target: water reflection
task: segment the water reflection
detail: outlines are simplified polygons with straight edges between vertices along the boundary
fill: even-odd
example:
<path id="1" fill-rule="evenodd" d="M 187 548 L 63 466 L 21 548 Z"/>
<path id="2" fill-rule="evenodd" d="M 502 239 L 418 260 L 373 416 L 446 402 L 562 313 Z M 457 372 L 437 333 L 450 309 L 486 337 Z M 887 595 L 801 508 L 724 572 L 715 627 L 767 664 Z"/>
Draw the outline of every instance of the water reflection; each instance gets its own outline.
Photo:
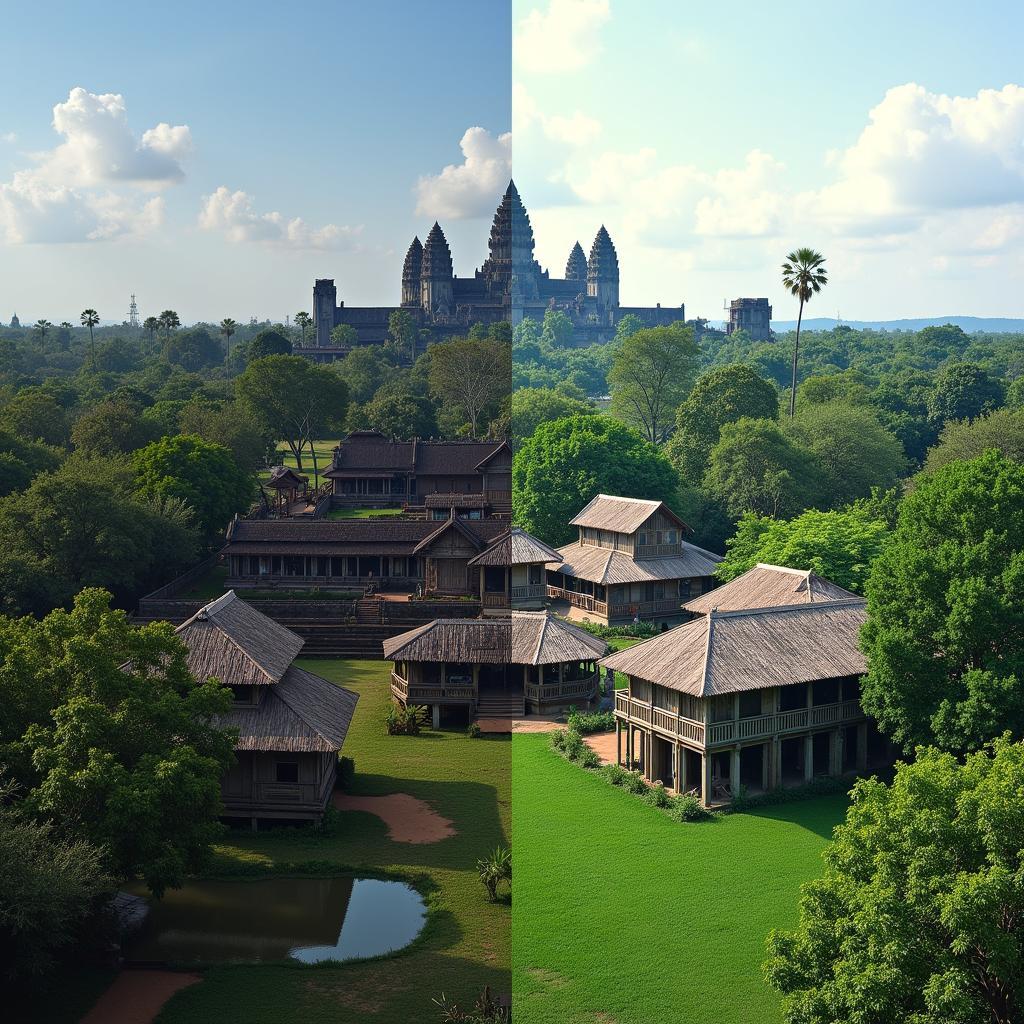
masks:
<path id="1" fill-rule="evenodd" d="M 204 962 L 281 960 L 291 957 L 310 964 L 327 959 L 343 960 L 379 955 L 407 946 L 420 932 L 427 916 L 421 895 L 404 883 L 353 878 L 301 879 L 277 878 L 250 882 L 197 881 L 167 893 L 162 900 L 153 900 L 143 925 L 124 943 L 127 961 Z"/>

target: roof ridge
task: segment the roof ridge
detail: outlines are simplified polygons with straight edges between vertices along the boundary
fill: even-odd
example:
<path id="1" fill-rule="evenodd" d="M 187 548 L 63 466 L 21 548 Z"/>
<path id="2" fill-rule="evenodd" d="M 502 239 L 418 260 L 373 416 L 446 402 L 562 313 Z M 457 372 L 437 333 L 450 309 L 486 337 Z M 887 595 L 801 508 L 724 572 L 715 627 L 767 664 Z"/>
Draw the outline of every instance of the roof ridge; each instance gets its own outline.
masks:
<path id="1" fill-rule="evenodd" d="M 770 563 L 759 563 L 754 566 L 748 572 L 755 568 L 771 569 L 772 570 L 807 577 L 814 572 L 810 569 L 805 570 L 801 569 L 795 569 L 791 567 L 778 565 Z"/>
<path id="2" fill-rule="evenodd" d="M 862 605 L 866 604 L 866 598 L 854 596 L 849 598 L 837 598 L 824 601 L 813 602 L 814 608 L 809 609 L 810 602 L 802 602 L 793 604 L 726 610 L 719 611 L 716 607 L 704 614 L 719 618 L 747 616 L 757 614 L 779 613 L 803 611 Z"/>
<path id="3" fill-rule="evenodd" d="M 715 618 L 717 613 L 713 610 L 707 614 L 707 629 L 706 642 L 701 675 L 701 698 L 706 697 L 710 686 L 708 676 L 711 660 L 712 642 Z"/>
<path id="4" fill-rule="evenodd" d="M 274 687 L 271 694 L 287 706 L 304 724 L 308 728 L 322 739 L 333 743 L 332 737 L 328 736 L 323 732 L 303 714 L 302 710 L 289 701 L 287 687 L 282 690 L 278 687 Z M 355 699 L 358 703 L 358 694 L 342 686 L 333 684 L 315 673 L 310 672 L 292 664 L 282 678 L 282 682 L 293 670 L 304 675 L 316 679 L 318 683 L 322 683 Z"/>
<path id="5" fill-rule="evenodd" d="M 550 621 L 549 617 L 545 615 L 542 627 L 537 642 L 530 659 L 530 664 L 536 664 L 542 649 L 548 623 Z"/>

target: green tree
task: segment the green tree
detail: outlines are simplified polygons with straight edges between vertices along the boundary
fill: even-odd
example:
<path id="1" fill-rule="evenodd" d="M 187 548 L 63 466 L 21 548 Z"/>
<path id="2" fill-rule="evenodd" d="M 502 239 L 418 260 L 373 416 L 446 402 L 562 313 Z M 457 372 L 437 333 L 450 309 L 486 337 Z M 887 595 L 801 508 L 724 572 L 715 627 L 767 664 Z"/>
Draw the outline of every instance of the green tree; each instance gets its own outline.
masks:
<path id="1" fill-rule="evenodd" d="M 85 410 L 75 423 L 71 433 L 71 441 L 76 450 L 93 454 L 107 456 L 132 452 L 152 442 L 158 435 L 155 423 L 142 417 L 142 407 L 133 401 L 111 399 L 97 404 Z"/>
<path id="2" fill-rule="evenodd" d="M 397 353 L 403 358 L 407 352 L 410 364 L 416 360 L 416 343 L 419 331 L 416 323 L 412 316 L 407 310 L 400 309 L 392 311 L 388 319 L 388 333 Z"/>
<path id="3" fill-rule="evenodd" d="M 505 343 L 488 340 L 458 339 L 434 345 L 429 350 L 430 359 L 429 380 L 430 391 L 452 413 L 461 418 L 468 427 L 470 438 L 479 438 L 487 411 L 497 412 L 496 406 L 511 392 L 511 349 Z"/>
<path id="4" fill-rule="evenodd" d="M 181 326 L 181 321 L 179 315 L 173 310 L 168 309 L 161 312 L 157 318 L 164 333 L 165 342 L 169 341 L 171 334 Z"/>
<path id="5" fill-rule="evenodd" d="M 377 430 L 386 435 L 404 440 L 420 437 L 433 437 L 438 431 L 434 406 L 426 396 L 418 392 L 406 381 L 398 380 L 383 385 L 369 402 L 359 408 L 359 427 Z"/>
<path id="6" fill-rule="evenodd" d="M 265 328 L 257 333 L 248 344 L 247 356 L 249 361 L 273 355 L 291 355 L 293 350 L 292 342 L 280 331 L 273 328 Z"/>
<path id="7" fill-rule="evenodd" d="M 675 502 L 678 481 L 669 462 L 657 448 L 637 433 L 611 417 L 600 415 L 575 415 L 541 424 L 515 454 L 513 464 L 513 502 L 517 524 L 551 544 L 566 544 L 576 533 L 568 523 L 598 492 Z"/>
<path id="8" fill-rule="evenodd" d="M 132 628 L 125 612 L 110 610 L 108 593 L 88 589 L 77 596 L 71 611 L 57 610 L 42 619 L 0 620 L 0 695 L 5 709 L 0 728 L 0 747 L 13 779 L 25 790 L 25 807 L 43 819 L 53 821 L 60 834 L 86 841 L 105 850 L 105 866 L 120 879 L 138 874 L 158 895 L 205 865 L 221 828 L 220 776 L 234 763 L 232 736 L 215 724 L 231 705 L 230 693 L 213 680 L 194 681 L 188 670 L 186 649 L 167 622 Z"/>
<path id="9" fill-rule="evenodd" d="M 96 363 L 94 337 L 94 327 L 99 324 L 99 313 L 95 310 L 90 308 L 83 311 L 80 315 L 80 321 L 83 326 L 87 327 L 89 331 L 91 361 L 94 373 L 96 369 Z"/>
<path id="10" fill-rule="evenodd" d="M 620 318 L 616 326 L 616 332 L 613 340 L 613 344 L 620 344 L 644 327 L 642 319 L 637 314 L 626 314 Z"/>
<path id="11" fill-rule="evenodd" d="M 793 516 L 820 502 L 823 484 L 821 470 L 811 455 L 792 441 L 774 420 L 742 418 L 722 427 L 719 440 L 711 451 L 703 486 L 710 496 L 720 501 L 729 515 L 736 519 L 748 512 L 775 517 Z"/>
<path id="12" fill-rule="evenodd" d="M 791 368 L 790 415 L 791 419 L 795 415 L 798 372 L 799 347 L 803 308 L 806 303 L 828 283 L 824 256 L 813 249 L 802 247 L 790 253 L 782 265 L 782 284 L 790 293 L 798 298 L 799 304 L 798 316 Z"/>
<path id="13" fill-rule="evenodd" d="M 355 346 L 358 340 L 358 332 L 354 326 L 347 324 L 341 324 L 334 327 L 330 333 L 330 338 L 333 345 L 340 348 L 347 348 Z"/>
<path id="14" fill-rule="evenodd" d="M 345 381 L 351 402 L 362 404 L 370 401 L 382 384 L 394 375 L 394 367 L 387 357 L 384 346 L 376 345 L 367 345 L 354 348 L 332 365 L 333 370 Z"/>
<path id="15" fill-rule="evenodd" d="M 822 404 L 805 405 L 795 419 L 790 420 L 784 429 L 795 443 L 813 455 L 822 473 L 823 492 L 821 497 L 829 507 L 838 508 L 858 498 L 866 497 L 876 487 L 886 490 L 893 488 L 906 469 L 906 462 L 898 439 L 881 425 L 871 408 L 835 401 Z"/>
<path id="16" fill-rule="evenodd" d="M 231 453 L 236 465 L 246 472 L 254 473 L 270 464 L 275 458 L 277 439 L 251 410 L 234 401 L 210 401 L 195 398 L 182 407 L 178 416 L 178 422 L 182 433 L 194 435 L 227 448 Z"/>
<path id="17" fill-rule="evenodd" d="M 699 377 L 690 393 L 676 411 L 676 429 L 665 450 L 686 484 L 698 484 L 702 480 L 712 449 L 718 441 L 723 426 L 742 418 L 777 420 L 779 413 L 778 394 L 774 384 L 762 377 L 750 365 L 732 364 L 709 370 Z"/>
<path id="18" fill-rule="evenodd" d="M 817 373 L 806 378 L 798 387 L 798 396 L 801 404 L 825 404 L 840 401 L 852 405 L 867 405 L 871 399 L 871 386 L 865 375 L 857 370 L 848 369 L 840 373 Z"/>
<path id="19" fill-rule="evenodd" d="M 303 310 L 294 315 L 294 323 L 299 327 L 300 333 L 300 344 L 305 347 L 307 334 L 313 322 L 309 314 Z"/>
<path id="20" fill-rule="evenodd" d="M 1024 375 L 1013 380 L 1006 389 L 1006 405 L 1013 409 L 1021 409 L 1024 405 Z"/>
<path id="21" fill-rule="evenodd" d="M 164 357 L 171 363 L 180 366 L 188 372 L 199 372 L 222 364 L 224 359 L 224 350 L 219 340 L 208 332 L 205 327 L 200 326 L 185 331 L 168 333 L 163 346 Z"/>
<path id="22" fill-rule="evenodd" d="M 276 439 L 285 441 L 292 453 L 298 469 L 302 472 L 304 449 L 310 441 L 336 436 L 343 427 L 348 405 L 348 388 L 337 374 L 300 356 L 279 355 L 253 360 L 235 382 L 236 398 Z"/>
<path id="23" fill-rule="evenodd" d="M 0 976 L 10 983 L 50 973 L 55 964 L 55 954 L 73 942 L 81 925 L 115 886 L 104 867 L 104 851 L 86 840 L 62 837 L 53 822 L 34 820 L 16 801 L 16 788 L 9 782 L 0 784 L 0 950 L 3 954 L 3 967 Z"/>
<path id="24" fill-rule="evenodd" d="M 46 336 L 53 327 L 52 323 L 45 319 L 38 319 L 33 328 L 37 333 L 39 337 L 39 342 L 41 347 L 44 345 Z"/>
<path id="25" fill-rule="evenodd" d="M 578 414 L 586 415 L 594 412 L 594 406 L 578 388 L 568 386 L 557 388 L 519 388 L 511 394 L 511 430 L 513 445 L 517 447 L 524 440 L 532 435 L 540 424 Z"/>
<path id="26" fill-rule="evenodd" d="M 55 446 L 66 445 L 68 438 L 68 425 L 65 410 L 53 396 L 41 387 L 27 387 L 17 392 L 0 411 L 0 428 L 5 430 L 27 441 L 36 441 Z"/>
<path id="27" fill-rule="evenodd" d="M 565 348 L 572 344 L 573 326 L 570 318 L 563 310 L 549 309 L 545 311 L 541 331 L 541 340 L 543 344 L 551 348 Z"/>
<path id="28" fill-rule="evenodd" d="M 673 424 L 677 409 L 689 393 L 699 367 L 699 354 L 692 328 L 678 322 L 670 325 L 638 330 L 623 340 L 615 353 L 607 377 L 612 396 L 611 411 L 619 419 L 638 430 L 652 443 L 659 443 L 665 440 Z"/>
<path id="29" fill-rule="evenodd" d="M 973 420 L 954 420 L 946 423 L 935 447 L 929 450 L 924 465 L 924 472 L 931 473 L 954 461 L 968 461 L 979 456 L 989 449 L 999 450 L 1006 457 L 1019 463 L 1024 462 L 1024 408 L 1002 408 Z"/>
<path id="30" fill-rule="evenodd" d="M 61 351 L 67 351 L 69 347 L 73 329 L 73 325 L 70 322 L 64 321 L 58 325 L 57 343 Z"/>
<path id="31" fill-rule="evenodd" d="M 160 330 L 161 324 L 159 317 L 151 316 L 145 319 L 143 323 L 143 329 L 149 334 L 151 343 L 155 339 L 156 333 Z"/>
<path id="32" fill-rule="evenodd" d="M 811 509 L 790 520 L 783 520 L 747 513 L 739 521 L 734 536 L 727 541 L 726 556 L 715 574 L 721 581 L 729 581 L 760 563 L 810 570 L 846 589 L 863 594 L 872 563 L 880 554 L 889 535 L 889 528 L 871 502 L 859 502 L 846 508 L 827 512 Z"/>
<path id="33" fill-rule="evenodd" d="M 937 376 L 929 405 L 929 416 L 938 426 L 950 420 L 972 420 L 1003 405 L 1005 394 L 1003 385 L 997 378 L 993 378 L 983 367 L 968 362 L 954 362 L 942 369 Z"/>
<path id="34" fill-rule="evenodd" d="M 237 322 L 230 318 L 223 318 L 219 325 L 219 333 L 224 339 L 224 347 L 226 351 L 230 349 L 230 338 L 237 332 L 238 326 Z M 149 322 L 147 319 L 147 326 Z"/>
<path id="35" fill-rule="evenodd" d="M 908 750 L 923 742 L 951 750 L 975 749 L 1006 729 L 1024 737 L 1024 530 L 1024 466 L 991 451 L 969 462 L 953 462 L 925 477 L 903 501 L 894 535 L 874 565 L 867 587 L 868 619 L 861 637 L 869 668 L 863 687 L 863 707 L 895 741 Z"/>
<path id="36" fill-rule="evenodd" d="M 132 461 L 138 492 L 161 499 L 176 498 L 184 502 L 194 511 L 199 526 L 208 542 L 223 532 L 234 514 L 247 510 L 254 494 L 254 482 L 250 474 L 236 463 L 231 451 L 226 447 L 194 435 L 163 437 L 134 453 Z"/>
<path id="37" fill-rule="evenodd" d="M 804 886 L 796 932 L 773 932 L 768 941 L 767 981 L 784 995 L 784 1015 L 788 1024 L 828 1024 L 838 1021 L 896 1024 L 1012 1024 L 1021 1020 L 1024 1003 L 1024 887 L 1024 746 L 1001 740 L 961 762 L 949 754 L 922 748 L 913 763 L 900 765 L 890 787 L 875 779 L 858 781 L 853 791 L 854 802 L 825 852 L 825 876 Z"/>

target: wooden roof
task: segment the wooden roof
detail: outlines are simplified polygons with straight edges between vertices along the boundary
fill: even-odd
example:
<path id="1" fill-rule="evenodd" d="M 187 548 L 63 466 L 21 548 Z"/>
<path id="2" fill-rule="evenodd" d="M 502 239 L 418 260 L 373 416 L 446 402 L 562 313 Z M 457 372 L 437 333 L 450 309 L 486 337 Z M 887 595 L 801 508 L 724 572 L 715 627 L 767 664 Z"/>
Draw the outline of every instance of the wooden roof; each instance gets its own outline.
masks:
<path id="1" fill-rule="evenodd" d="M 344 438 L 335 450 L 332 468 L 324 475 L 329 477 L 350 475 L 354 473 L 364 475 L 369 471 L 406 472 L 428 475 L 475 475 L 481 473 L 488 462 L 500 452 L 509 448 L 504 441 L 425 440 L 397 441 L 375 431 L 355 431 Z"/>
<path id="2" fill-rule="evenodd" d="M 642 527 L 655 513 L 660 512 L 678 524 L 681 530 L 688 531 L 687 525 L 661 501 L 598 494 L 570 521 L 571 525 L 597 528 L 627 534 L 632 534 Z"/>
<path id="3" fill-rule="evenodd" d="M 213 676 L 226 685 L 272 685 L 280 682 L 305 643 L 300 637 L 239 599 L 233 590 L 207 605 L 174 630 L 189 649 L 187 663 L 192 675 L 201 681 Z"/>
<path id="4" fill-rule="evenodd" d="M 487 497 L 481 492 L 435 492 L 427 494 L 423 497 L 423 503 L 426 508 L 460 508 L 481 509 L 488 505 Z"/>
<path id="5" fill-rule="evenodd" d="M 342 749 L 358 700 L 357 694 L 293 665 L 257 707 L 233 708 L 221 721 L 221 725 L 238 728 L 239 732 L 236 750 L 255 751 L 316 752 L 329 753 Z"/>
<path id="6" fill-rule="evenodd" d="M 575 542 L 557 549 L 563 562 L 551 568 L 567 575 L 605 585 L 707 577 L 713 575 L 723 557 L 683 541 L 679 556 L 635 559 L 627 553 L 593 545 L 585 545 Z"/>
<path id="7" fill-rule="evenodd" d="M 384 655 L 388 660 L 456 664 L 506 664 L 537 665 L 599 658 L 606 650 L 608 644 L 573 625 L 544 612 L 516 612 L 509 617 L 474 619 L 439 619 L 384 641 Z"/>
<path id="8" fill-rule="evenodd" d="M 710 613 L 604 659 L 602 665 L 635 677 L 698 697 L 705 697 L 863 674 L 868 666 L 857 641 L 866 616 L 866 603 L 860 598 L 824 602 Z"/>
<path id="9" fill-rule="evenodd" d="M 286 489 L 301 486 L 308 481 L 308 475 L 299 473 L 290 467 L 280 465 L 271 468 L 269 477 L 265 486 L 275 489 Z"/>
<path id="10" fill-rule="evenodd" d="M 684 604 L 684 609 L 695 614 L 705 614 L 711 610 L 726 611 L 848 599 L 858 596 L 809 570 L 800 570 L 760 563 L 748 571 L 712 591 Z"/>
<path id="11" fill-rule="evenodd" d="M 507 533 L 484 551 L 470 560 L 469 566 L 508 566 L 512 565 L 558 563 L 562 561 L 561 554 L 535 537 L 518 527 L 512 527 Z"/>
<path id="12" fill-rule="evenodd" d="M 466 520 L 451 517 L 443 522 L 438 526 L 436 521 L 430 524 L 434 527 L 431 533 L 414 547 L 413 552 L 418 554 L 428 550 L 446 532 L 453 530 L 461 534 L 471 545 L 478 550 L 484 546 L 484 542 L 477 533 L 467 527 Z"/>

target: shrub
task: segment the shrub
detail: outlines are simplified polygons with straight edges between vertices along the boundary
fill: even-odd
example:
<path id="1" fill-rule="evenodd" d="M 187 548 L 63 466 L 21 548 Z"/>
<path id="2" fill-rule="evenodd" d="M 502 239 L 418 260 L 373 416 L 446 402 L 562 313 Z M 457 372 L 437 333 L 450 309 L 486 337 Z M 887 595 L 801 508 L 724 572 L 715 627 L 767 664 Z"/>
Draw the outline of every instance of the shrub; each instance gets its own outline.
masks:
<path id="1" fill-rule="evenodd" d="M 589 749 L 580 734 L 574 730 L 568 729 L 566 733 L 563 751 L 564 755 L 571 761 L 578 761 L 584 754 Z"/>
<path id="2" fill-rule="evenodd" d="M 509 1010 L 498 1003 L 491 994 L 489 987 L 485 987 L 471 1011 L 462 1011 L 457 1004 L 448 1000 L 444 994 L 433 1002 L 442 1010 L 440 1020 L 446 1024 L 508 1024 L 511 1019 Z"/>
<path id="3" fill-rule="evenodd" d="M 552 749 L 560 753 L 564 752 L 567 736 L 567 729 L 558 729 L 550 734 L 550 742 Z"/>
<path id="4" fill-rule="evenodd" d="M 670 816 L 675 820 L 682 822 L 692 822 L 705 820 L 711 815 L 701 804 L 695 794 L 690 793 L 680 795 L 675 798 L 669 810 Z"/>
<path id="5" fill-rule="evenodd" d="M 572 624 L 601 639 L 613 639 L 617 637 L 625 637 L 646 639 L 651 638 L 659 634 L 659 630 L 653 622 L 642 621 L 625 625 L 608 626 L 584 620 Z"/>
<path id="6" fill-rule="evenodd" d="M 355 763 L 353 758 L 339 755 L 338 763 L 337 786 L 343 790 L 350 792 L 355 773 Z"/>
<path id="7" fill-rule="evenodd" d="M 586 747 L 584 751 L 579 758 L 579 764 L 586 769 L 594 769 L 599 768 L 601 764 L 601 760 L 598 754 L 590 747 Z"/>
<path id="8" fill-rule="evenodd" d="M 489 856 L 478 860 L 477 869 L 480 880 L 487 890 L 489 899 L 493 902 L 497 900 L 499 882 L 506 881 L 511 883 L 512 877 L 512 863 L 511 852 L 507 847 L 498 846 Z"/>
<path id="9" fill-rule="evenodd" d="M 612 785 L 617 786 L 624 786 L 629 777 L 630 773 L 618 763 L 612 763 L 605 766 L 602 770 L 605 780 Z"/>
<path id="10" fill-rule="evenodd" d="M 599 732 L 606 732 L 615 728 L 615 717 L 611 711 L 601 711 L 586 713 L 577 712 L 575 708 L 571 708 L 567 721 L 568 727 L 582 735 L 588 735 Z"/>
<path id="11" fill-rule="evenodd" d="M 385 723 L 388 735 L 418 735 L 426 725 L 427 715 L 426 709 L 421 706 L 410 706 L 392 705 L 387 712 Z"/>
<path id="12" fill-rule="evenodd" d="M 648 790 L 647 784 L 641 773 L 636 771 L 631 771 L 626 773 L 627 777 L 624 783 L 624 788 L 633 795 L 644 795 Z"/>
<path id="13" fill-rule="evenodd" d="M 651 805 L 658 808 L 663 809 L 669 808 L 672 804 L 672 798 L 662 782 L 658 782 L 655 786 L 649 787 L 647 792 L 644 796 L 644 800 Z"/>
<path id="14" fill-rule="evenodd" d="M 479 738 L 481 735 L 481 730 L 478 722 L 474 721 L 469 724 L 466 731 L 467 737 L 472 738 Z"/>

